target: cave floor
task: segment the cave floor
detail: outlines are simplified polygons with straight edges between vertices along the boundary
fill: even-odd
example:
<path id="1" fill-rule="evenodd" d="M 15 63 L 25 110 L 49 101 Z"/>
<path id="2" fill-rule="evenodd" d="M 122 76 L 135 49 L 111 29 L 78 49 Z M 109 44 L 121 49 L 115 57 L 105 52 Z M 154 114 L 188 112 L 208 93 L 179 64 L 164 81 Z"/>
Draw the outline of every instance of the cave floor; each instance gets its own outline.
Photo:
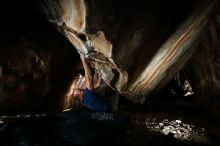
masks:
<path id="1" fill-rule="evenodd" d="M 184 101 L 178 102 L 163 101 L 157 102 L 151 102 L 141 105 L 123 101 L 123 103 L 120 107 L 118 113 L 105 113 L 86 111 L 70 111 L 62 113 L 57 113 L 33 116 L 20 117 L 18 116 L 5 122 L 0 122 L 0 137 L 1 145 L 5 146 L 12 145 L 33 145 L 37 146 L 58 145 L 66 146 L 73 145 L 113 145 L 141 146 L 145 145 L 156 146 L 172 146 L 179 145 L 177 146 L 202 145 L 219 145 L 220 131 L 219 133 L 220 127 L 219 128 L 220 119 L 211 113 L 200 104 L 192 104 L 193 102 Z"/>
<path id="2" fill-rule="evenodd" d="M 128 145 L 141 145 L 162 146 L 160 145 L 169 146 L 174 146 L 178 145 L 182 146 L 197 145 L 220 145 L 220 125 L 219 127 L 220 119 L 220 115 L 217 104 L 210 103 L 194 100 L 199 97 L 192 96 L 186 97 L 156 97 L 152 100 L 147 101 L 145 104 L 141 105 L 140 104 L 128 103 L 120 107 L 120 110 L 125 113 L 129 114 L 130 117 L 129 126 L 117 140 L 122 143 Z"/>

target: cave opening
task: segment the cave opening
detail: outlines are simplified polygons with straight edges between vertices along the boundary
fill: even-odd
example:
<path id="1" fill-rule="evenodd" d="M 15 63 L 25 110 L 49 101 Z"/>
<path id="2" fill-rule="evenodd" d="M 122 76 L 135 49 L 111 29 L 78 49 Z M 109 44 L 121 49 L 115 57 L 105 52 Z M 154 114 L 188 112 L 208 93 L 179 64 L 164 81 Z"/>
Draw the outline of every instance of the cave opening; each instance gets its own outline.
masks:
<path id="1" fill-rule="evenodd" d="M 0 7 L 2 21 L 1 25 L 0 62 L 0 145 L 37 145 L 41 146 L 54 145 L 110 145 L 114 144 L 127 145 L 219 145 L 219 135 L 220 90 L 219 55 L 220 41 L 219 0 L 215 0 L 211 3 L 206 0 L 181 1 L 177 2 L 157 0 L 151 1 L 129 2 L 109 0 L 104 1 L 100 0 L 95 1 L 87 0 L 61 0 L 49 1 L 45 0 L 35 1 L 25 0 L 21 1 L 4 1 Z M 117 112 L 103 112 L 71 109 L 73 94 L 71 90 L 77 85 L 85 86 L 84 72 L 79 53 L 83 53 L 93 69 L 95 75 L 100 76 L 107 85 L 103 86 L 103 95 L 113 99 L 116 92 L 119 99 Z M 94 77 L 95 82 L 99 79 Z"/>

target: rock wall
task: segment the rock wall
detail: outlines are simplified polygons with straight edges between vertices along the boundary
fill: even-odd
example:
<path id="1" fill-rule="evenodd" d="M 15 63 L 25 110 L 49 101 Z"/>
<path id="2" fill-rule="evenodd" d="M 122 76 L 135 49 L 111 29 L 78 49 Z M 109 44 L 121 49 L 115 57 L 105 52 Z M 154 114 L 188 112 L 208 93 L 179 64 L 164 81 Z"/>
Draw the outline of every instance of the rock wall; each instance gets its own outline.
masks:
<path id="1" fill-rule="evenodd" d="M 62 109 L 65 101 L 63 98 L 71 82 L 78 72 L 80 59 L 78 53 L 84 53 L 97 74 L 101 76 L 110 86 L 132 101 L 139 103 L 143 103 L 147 97 L 157 93 L 178 73 L 189 81 L 192 86 L 195 93 L 199 95 L 208 95 L 218 96 L 220 75 L 219 70 L 219 9 L 219 0 L 210 1 L 206 0 L 181 1 L 175 2 L 159 0 L 135 2 L 106 0 L 69 0 L 33 1 L 35 6 L 47 16 L 47 19 L 28 4 L 31 1 L 22 2 L 6 2 L 1 6 L 11 5 L 10 10 L 2 19 L 6 21 L 1 28 L 0 61 L 0 114 L 5 114 L 27 112 L 51 111 Z M 1 15 L 5 12 L 2 8 Z M 48 21 L 55 25 L 46 22 Z"/>
<path id="2" fill-rule="evenodd" d="M 46 112 L 60 110 L 63 108 L 63 104 L 64 100 L 63 97 L 76 72 L 77 74 L 76 67 L 79 60 L 80 60 L 76 50 L 74 48 L 56 29 L 53 25 L 48 22 L 44 15 L 34 9 L 34 8 L 30 0 L 25 1 L 19 1 L 15 2 L 9 1 L 5 1 L 0 7 L 0 12 L 4 21 L 1 25 L 1 32 L 0 36 L 1 40 L 0 47 L 0 115 L 20 113 L 27 113 Z M 4 7 L 11 6 L 6 14 Z"/>
<path id="3" fill-rule="evenodd" d="M 76 48 L 79 53 L 84 53 L 98 74 L 100 74 L 104 80 L 123 95 L 135 102 L 142 103 L 145 101 L 146 97 L 164 87 L 169 80 L 178 72 L 182 69 L 192 56 L 201 40 L 200 36 L 204 35 L 205 30 L 210 24 L 210 18 L 215 10 L 218 0 L 208 1 L 209 0 L 197 1 L 182 1 L 178 2 L 157 0 L 151 1 L 140 1 L 136 2 L 132 1 L 117 1 L 109 0 L 105 1 L 101 0 L 94 1 L 90 0 L 64 0 L 46 1 L 42 0 L 39 7 L 46 15 L 49 21 L 55 24 L 56 26 Z"/>
<path id="4" fill-rule="evenodd" d="M 220 41 L 220 29 L 219 16 L 219 12 L 217 11 L 215 15 L 211 18 L 211 22 L 208 28 L 205 33 L 201 38 L 201 43 L 198 45 L 196 50 L 189 64 L 185 67 L 181 73 L 183 77 L 188 78 L 192 84 L 196 93 L 203 97 L 208 97 L 219 96 L 220 94 Z"/>

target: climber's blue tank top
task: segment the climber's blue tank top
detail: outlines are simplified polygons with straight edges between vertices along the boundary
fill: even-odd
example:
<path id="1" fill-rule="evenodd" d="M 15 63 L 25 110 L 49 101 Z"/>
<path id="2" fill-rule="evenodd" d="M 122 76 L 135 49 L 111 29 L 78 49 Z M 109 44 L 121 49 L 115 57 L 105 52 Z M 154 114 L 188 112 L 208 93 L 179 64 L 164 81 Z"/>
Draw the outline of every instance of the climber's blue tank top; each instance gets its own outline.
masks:
<path id="1" fill-rule="evenodd" d="M 86 88 L 84 90 L 83 98 L 82 102 L 84 106 L 91 110 L 97 111 L 106 112 L 110 110 L 110 103 L 105 100 L 99 96 L 99 95 L 94 92 L 89 90 L 90 89 Z"/>

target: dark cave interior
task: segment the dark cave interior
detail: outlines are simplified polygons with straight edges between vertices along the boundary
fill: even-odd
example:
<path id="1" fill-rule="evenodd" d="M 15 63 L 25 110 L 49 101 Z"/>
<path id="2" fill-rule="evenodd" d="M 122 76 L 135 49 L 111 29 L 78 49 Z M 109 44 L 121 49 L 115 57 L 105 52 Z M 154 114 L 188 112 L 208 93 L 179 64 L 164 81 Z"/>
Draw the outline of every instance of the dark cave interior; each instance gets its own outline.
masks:
<path id="1" fill-rule="evenodd" d="M 13 2 L 6 1 L 1 11 L 3 21 L 1 24 L 1 39 L 3 40 L 1 44 L 1 63 L 3 70 L 6 70 L 5 81 L 5 88 L 11 93 L 10 97 L 1 97 L 4 103 L 1 106 L 2 114 L 7 111 L 7 114 L 13 114 L 13 112 L 27 112 L 53 111 L 61 107 L 62 99 L 60 98 L 64 93 L 68 85 L 76 74 L 73 74 L 77 71 L 75 67 L 79 61 L 79 57 L 71 44 L 57 31 L 53 25 L 48 22 L 43 14 L 36 10 L 31 1 Z M 10 7 L 10 9 L 6 16 L 4 7 Z M 19 102 L 20 105 L 16 104 Z"/>
<path id="2" fill-rule="evenodd" d="M 205 91 L 204 98 L 201 94 L 197 94 L 197 84 L 195 84 L 199 78 L 193 78 L 196 74 L 189 76 L 193 67 L 188 67 L 198 60 L 191 59 L 184 69 L 177 74 L 161 91 L 147 98 L 144 104 L 133 103 L 124 96 L 120 95 L 119 107 L 117 113 L 107 113 L 108 116 L 114 116 L 114 121 L 100 121 L 98 118 L 103 113 L 95 112 L 96 120 L 87 118 L 95 115 L 93 112 L 72 111 L 63 112 L 64 97 L 73 79 L 82 69 L 80 58 L 78 53 L 74 47 L 56 28 L 53 24 L 49 23 L 44 14 L 37 10 L 35 2 L 27 0 L 21 1 L 3 1 L 0 7 L 1 21 L 0 27 L 1 31 L 0 58 L 0 145 L 15 145 L 19 146 L 23 145 L 27 146 L 37 145 L 41 146 L 54 145 L 110 145 L 114 144 L 119 145 L 171 145 L 218 145 L 220 134 L 219 130 L 220 112 L 220 102 L 218 94 L 210 94 Z M 165 41 L 190 13 L 192 8 L 197 4 L 198 0 L 177 2 L 173 5 L 179 5 L 172 10 L 171 2 L 157 0 L 151 5 L 159 7 L 150 7 L 150 11 L 154 9 L 158 9 L 158 14 L 153 13 L 151 17 L 160 17 L 161 19 L 151 28 L 148 42 L 144 44 L 152 49 L 148 52 L 138 51 L 138 55 L 143 56 L 145 52 L 150 54 L 148 54 L 145 61 L 150 60 L 150 56 L 155 53 L 154 48 L 158 47 Z M 129 72 L 138 71 L 145 66 L 137 59 L 138 66 L 133 65 L 129 68 Z M 184 82 L 188 80 L 194 94 L 185 97 L 189 90 L 183 88 Z M 72 133 L 75 130 L 80 133 L 83 137 L 78 137 Z M 168 11 L 170 15 L 169 19 L 165 18 L 167 14 L 162 11 Z M 167 22 L 167 26 L 161 26 L 160 21 Z M 133 2 L 128 2 L 127 7 L 132 7 Z M 116 5 L 125 5 L 122 1 Z M 151 33 L 159 28 L 157 33 Z M 113 38 L 115 42 L 120 41 Z M 116 12 L 123 13 L 116 9 Z M 218 89 L 213 89 L 213 93 Z M 124 34 L 122 29 L 122 38 Z M 88 140 L 91 136 L 92 140 Z"/>

